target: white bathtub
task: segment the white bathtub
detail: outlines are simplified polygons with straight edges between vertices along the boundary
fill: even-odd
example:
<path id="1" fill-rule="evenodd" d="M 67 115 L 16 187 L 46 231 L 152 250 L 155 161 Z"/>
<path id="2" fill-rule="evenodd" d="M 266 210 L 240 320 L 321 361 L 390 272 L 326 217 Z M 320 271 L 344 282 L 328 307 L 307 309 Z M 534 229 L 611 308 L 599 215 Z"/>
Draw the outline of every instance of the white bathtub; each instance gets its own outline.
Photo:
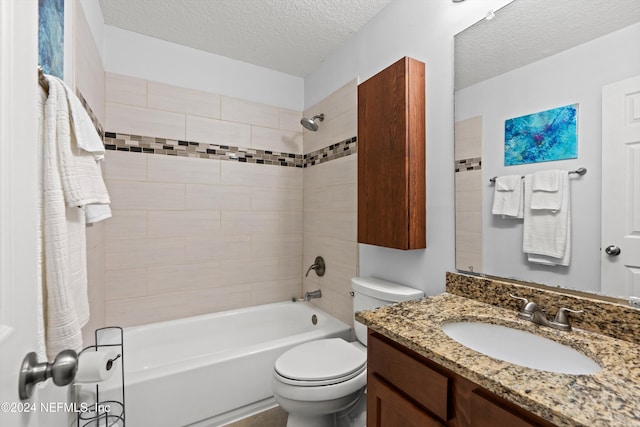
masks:
<path id="1" fill-rule="evenodd" d="M 283 352 L 301 343 L 327 337 L 341 337 L 351 341 L 352 332 L 349 326 L 307 303 L 283 302 L 128 328 L 124 329 L 126 427 L 176 427 L 189 425 L 206 426 L 220 424 L 274 405 L 271 387 L 272 372 L 275 361 Z M 317 316 L 317 325 L 312 323 L 312 315 Z"/>

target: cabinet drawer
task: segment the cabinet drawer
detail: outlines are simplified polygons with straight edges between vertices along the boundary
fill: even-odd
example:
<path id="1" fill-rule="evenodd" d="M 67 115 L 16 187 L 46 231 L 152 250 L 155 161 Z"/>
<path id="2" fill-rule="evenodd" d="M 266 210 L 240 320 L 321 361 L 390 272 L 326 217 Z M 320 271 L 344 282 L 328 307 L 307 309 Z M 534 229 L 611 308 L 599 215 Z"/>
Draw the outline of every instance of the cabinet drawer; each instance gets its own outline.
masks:
<path id="1" fill-rule="evenodd" d="M 541 426 L 538 423 L 528 420 L 524 413 L 519 414 L 503 406 L 498 402 L 493 401 L 490 397 L 484 396 L 481 392 L 475 391 L 471 393 L 470 403 L 471 409 L 471 427 L 494 427 L 498 425 L 513 427 L 530 427 Z"/>
<path id="2" fill-rule="evenodd" d="M 442 420 L 449 420 L 448 401 L 450 382 L 449 378 L 436 371 L 409 355 L 404 353 L 382 341 L 374 335 L 368 335 L 368 368 L 370 376 L 374 374 L 383 378 Z"/>

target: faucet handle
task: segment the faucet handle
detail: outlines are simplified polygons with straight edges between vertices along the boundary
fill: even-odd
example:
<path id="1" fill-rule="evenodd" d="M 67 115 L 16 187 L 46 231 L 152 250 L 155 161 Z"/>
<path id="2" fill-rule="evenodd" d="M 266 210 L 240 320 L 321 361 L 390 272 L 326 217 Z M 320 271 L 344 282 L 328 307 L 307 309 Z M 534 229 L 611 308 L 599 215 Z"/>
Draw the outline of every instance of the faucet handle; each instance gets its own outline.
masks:
<path id="1" fill-rule="evenodd" d="M 567 308 L 560 308 L 556 314 L 554 321 L 555 323 L 559 323 L 568 325 L 569 323 L 568 319 L 567 312 L 570 312 L 575 314 L 579 314 L 584 312 L 584 310 L 574 310 Z"/>
<path id="2" fill-rule="evenodd" d="M 517 296 L 510 293 L 509 292 L 509 296 L 515 299 L 522 300 L 523 302 L 523 308 L 529 302 L 527 298 Z"/>

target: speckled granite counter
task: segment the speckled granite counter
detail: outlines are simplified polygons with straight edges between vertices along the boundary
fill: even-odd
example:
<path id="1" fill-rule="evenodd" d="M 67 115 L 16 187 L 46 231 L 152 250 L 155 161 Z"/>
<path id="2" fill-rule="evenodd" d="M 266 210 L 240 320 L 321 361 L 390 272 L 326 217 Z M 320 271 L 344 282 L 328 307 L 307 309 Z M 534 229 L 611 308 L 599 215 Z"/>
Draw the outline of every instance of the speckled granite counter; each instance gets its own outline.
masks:
<path id="1" fill-rule="evenodd" d="M 578 329 L 568 332 L 559 331 L 518 319 L 515 311 L 497 307 L 464 297 L 446 293 L 437 296 L 356 313 L 356 319 L 370 328 L 531 412 L 559 425 L 574 426 L 640 426 L 640 346 L 630 342 Z M 571 346 L 597 361 L 604 368 L 599 373 L 592 375 L 572 375 L 552 373 L 526 368 L 491 358 L 465 347 L 447 336 L 439 327 L 445 322 L 472 320 L 504 325 L 532 332 Z"/>

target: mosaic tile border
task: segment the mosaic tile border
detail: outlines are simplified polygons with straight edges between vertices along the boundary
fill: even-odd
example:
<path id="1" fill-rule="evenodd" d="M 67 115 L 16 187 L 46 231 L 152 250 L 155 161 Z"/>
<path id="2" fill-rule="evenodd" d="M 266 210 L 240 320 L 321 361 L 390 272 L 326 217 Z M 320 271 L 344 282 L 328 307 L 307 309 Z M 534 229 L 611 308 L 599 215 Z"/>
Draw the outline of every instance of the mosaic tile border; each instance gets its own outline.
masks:
<path id="1" fill-rule="evenodd" d="M 304 155 L 305 167 L 308 167 L 353 154 L 357 153 L 357 137 L 353 137 L 336 143 Z"/>
<path id="2" fill-rule="evenodd" d="M 122 151 L 196 158 L 201 158 L 290 167 L 304 168 L 353 154 L 357 153 L 357 137 L 353 137 L 305 155 L 264 150 L 188 141 L 111 132 L 105 132 L 104 137 L 105 149 L 115 151 Z"/>
<path id="3" fill-rule="evenodd" d="M 481 157 L 475 157 L 473 158 L 463 159 L 455 161 L 455 172 L 462 172 L 474 170 L 481 170 Z"/>

